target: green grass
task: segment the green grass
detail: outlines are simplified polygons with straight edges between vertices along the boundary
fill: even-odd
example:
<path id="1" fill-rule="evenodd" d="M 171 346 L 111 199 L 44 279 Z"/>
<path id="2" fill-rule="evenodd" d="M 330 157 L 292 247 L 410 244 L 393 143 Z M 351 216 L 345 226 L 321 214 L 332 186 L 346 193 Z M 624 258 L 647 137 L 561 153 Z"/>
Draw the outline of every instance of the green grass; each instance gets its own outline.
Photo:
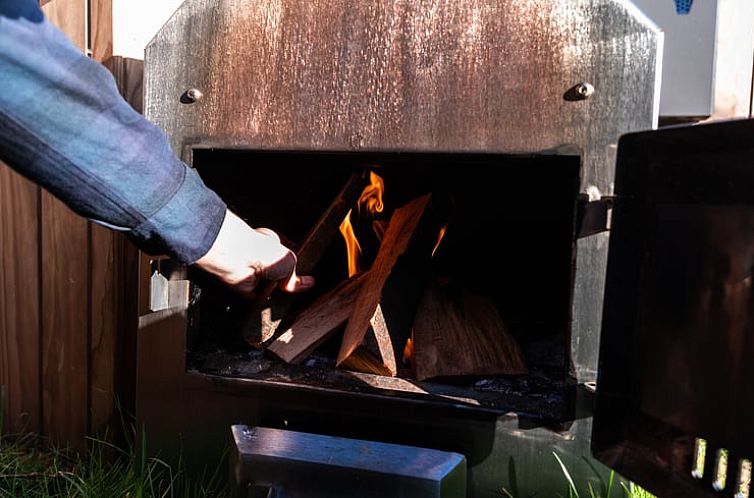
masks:
<path id="1" fill-rule="evenodd" d="M 622 486 L 627 497 L 632 498 L 656 498 L 654 495 L 643 489 L 633 483 L 626 484 L 622 482 Z"/>
<path id="2" fill-rule="evenodd" d="M 8 436 L 0 437 L 0 497 L 55 497 L 108 498 L 117 497 L 140 498 L 218 498 L 227 495 L 227 473 L 225 464 L 220 464 L 209 472 L 188 474 L 180 463 L 173 467 L 156 456 L 148 456 L 143 436 L 136 445 L 131 440 L 125 449 L 116 447 L 106 442 L 94 439 L 90 440 L 90 450 L 84 459 L 71 457 L 69 452 L 51 447 L 38 437 L 28 435 L 20 438 Z"/>
<path id="3" fill-rule="evenodd" d="M 633 483 L 621 480 L 620 476 L 612 470 L 606 478 L 592 466 L 595 473 L 593 477 L 580 476 L 579 479 L 588 479 L 585 486 L 575 479 L 559 455 L 553 451 L 552 455 L 559 466 L 563 479 L 564 493 L 555 493 L 556 498 L 657 498 Z M 538 498 L 550 495 L 550 491 L 544 495 L 542 491 L 532 490 L 527 490 L 528 495 L 520 493 L 517 488 L 515 475 L 511 479 L 511 489 L 502 488 L 499 493 L 506 498 Z M 509 471 L 515 474 L 515 467 L 510 466 Z"/>
<path id="4" fill-rule="evenodd" d="M 591 482 L 587 483 L 589 498 L 611 498 L 613 495 L 613 490 L 615 486 L 616 473 L 611 470 L 607 483 L 600 479 L 599 491 Z M 567 468 L 557 453 L 553 451 L 553 455 L 560 467 L 567 482 L 568 498 L 581 498 L 578 491 L 576 484 Z M 656 498 L 655 496 L 643 489 L 633 483 L 620 482 L 620 486 L 623 491 L 625 498 Z"/>

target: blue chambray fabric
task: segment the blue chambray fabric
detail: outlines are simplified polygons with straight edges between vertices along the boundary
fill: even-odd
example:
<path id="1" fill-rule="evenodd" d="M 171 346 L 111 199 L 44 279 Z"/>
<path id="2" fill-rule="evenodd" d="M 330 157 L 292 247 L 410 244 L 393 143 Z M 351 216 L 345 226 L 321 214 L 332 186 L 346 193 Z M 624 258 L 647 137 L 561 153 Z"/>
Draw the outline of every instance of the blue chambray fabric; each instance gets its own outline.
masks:
<path id="1" fill-rule="evenodd" d="M 32 0 L 0 0 L 0 15 L 13 19 L 17 19 L 22 17 L 34 22 L 41 22 L 43 18 L 43 14 L 36 1 Z"/>
<path id="2" fill-rule="evenodd" d="M 45 187 L 81 215 L 124 232 L 145 251 L 171 254 L 185 263 L 191 263 L 205 254 L 217 236 L 225 214 L 225 204 L 214 192 L 207 188 L 194 170 L 188 167 L 174 155 L 163 133 L 135 111 L 121 98 L 111 75 L 104 67 L 83 55 L 64 35 L 45 19 L 34 0 L 0 0 L 0 158 L 22 174 Z"/>

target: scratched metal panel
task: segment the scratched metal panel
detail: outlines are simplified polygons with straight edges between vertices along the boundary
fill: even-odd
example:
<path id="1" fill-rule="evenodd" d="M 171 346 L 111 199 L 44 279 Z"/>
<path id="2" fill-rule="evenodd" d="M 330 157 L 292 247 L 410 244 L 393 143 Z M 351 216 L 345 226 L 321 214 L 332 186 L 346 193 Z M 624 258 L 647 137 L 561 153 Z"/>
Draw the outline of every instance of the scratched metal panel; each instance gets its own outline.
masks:
<path id="1" fill-rule="evenodd" d="M 389 0 L 357 2 L 350 0 L 187 0 L 146 49 L 145 114 L 166 131 L 176 152 L 196 143 L 255 149 L 318 150 L 389 150 L 518 153 L 570 150 L 582 154 L 582 191 L 595 195 L 612 193 L 615 145 L 621 133 L 654 127 L 657 115 L 661 33 L 627 1 L 611 0 Z M 579 241 L 574 298 L 573 349 L 579 380 L 594 380 L 608 238 L 601 235 Z M 594 94 L 586 100 L 567 99 L 567 91 L 582 81 L 595 86 Z M 181 104 L 181 94 L 192 87 L 201 91 L 204 97 L 192 104 Z"/>

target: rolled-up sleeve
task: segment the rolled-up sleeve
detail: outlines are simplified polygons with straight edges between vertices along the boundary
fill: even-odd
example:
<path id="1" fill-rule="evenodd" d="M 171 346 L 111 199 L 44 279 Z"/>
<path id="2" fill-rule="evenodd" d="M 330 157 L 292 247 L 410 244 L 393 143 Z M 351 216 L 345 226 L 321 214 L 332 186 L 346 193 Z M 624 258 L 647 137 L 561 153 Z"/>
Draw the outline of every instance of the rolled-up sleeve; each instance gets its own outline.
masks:
<path id="1" fill-rule="evenodd" d="M 60 31 L 42 18 L 35 20 L 25 17 L 4 17 L 0 11 L 0 158 L 22 174 L 42 185 L 81 215 L 127 233 L 134 242 L 146 251 L 171 254 L 186 263 L 192 263 L 207 252 L 217 236 L 225 215 L 226 204 L 206 186 L 194 171 L 176 157 L 162 132 L 130 107 L 119 94 L 112 77 L 105 68 L 81 54 Z"/>

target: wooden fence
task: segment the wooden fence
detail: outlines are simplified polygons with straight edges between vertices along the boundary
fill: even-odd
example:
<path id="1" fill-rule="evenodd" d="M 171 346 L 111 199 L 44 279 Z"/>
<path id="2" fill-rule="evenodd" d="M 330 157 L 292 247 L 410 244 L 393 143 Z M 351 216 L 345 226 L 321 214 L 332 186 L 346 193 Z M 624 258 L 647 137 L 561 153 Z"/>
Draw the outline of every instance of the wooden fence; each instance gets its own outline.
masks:
<path id="1" fill-rule="evenodd" d="M 102 433 L 114 419 L 116 392 L 125 410 L 133 410 L 134 348 L 136 309 L 137 252 L 122 236 L 93 224 L 76 215 L 50 194 L 0 163 L 0 401 L 4 417 L 3 432 L 36 432 L 80 450 L 84 449 L 86 434 Z M 49 0 L 41 3 L 48 19 L 62 29 L 76 45 L 98 61 L 106 61 L 124 76 L 123 61 L 112 61 L 112 0 Z"/>

